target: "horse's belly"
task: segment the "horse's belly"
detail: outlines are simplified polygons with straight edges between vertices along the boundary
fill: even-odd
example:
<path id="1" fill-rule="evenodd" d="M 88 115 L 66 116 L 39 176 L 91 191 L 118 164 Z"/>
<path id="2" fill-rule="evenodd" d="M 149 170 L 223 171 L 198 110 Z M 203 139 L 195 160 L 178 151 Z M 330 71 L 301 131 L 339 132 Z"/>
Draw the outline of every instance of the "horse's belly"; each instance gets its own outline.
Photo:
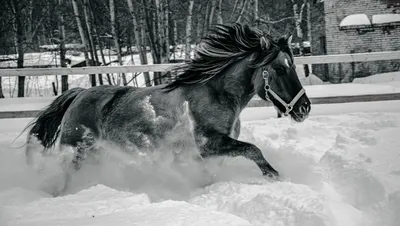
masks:
<path id="1" fill-rule="evenodd" d="M 106 126 L 110 128 L 107 134 L 108 139 L 119 144 L 129 149 L 164 149 L 166 148 L 178 151 L 182 151 L 183 149 L 195 147 L 195 143 L 193 133 L 193 124 L 188 112 L 187 104 L 180 105 L 180 111 L 174 111 L 172 114 L 168 112 L 157 112 L 152 105 L 148 104 L 143 107 L 132 115 L 130 120 L 123 120 L 125 123 L 112 123 Z"/>

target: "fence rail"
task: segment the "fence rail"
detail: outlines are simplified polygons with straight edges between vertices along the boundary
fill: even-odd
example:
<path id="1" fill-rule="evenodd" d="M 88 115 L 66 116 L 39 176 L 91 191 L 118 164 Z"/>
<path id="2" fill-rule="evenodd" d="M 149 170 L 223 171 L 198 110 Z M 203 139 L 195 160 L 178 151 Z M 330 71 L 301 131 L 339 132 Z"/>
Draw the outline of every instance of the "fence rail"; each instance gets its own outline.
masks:
<path id="1" fill-rule="evenodd" d="M 0 69 L 0 76 L 33 76 L 56 75 L 92 74 L 121 73 L 148 72 L 148 71 L 159 72 L 164 72 L 172 70 L 175 67 L 182 64 L 154 64 L 152 65 L 142 65 L 120 66 L 99 66 L 91 67 L 69 68 L 30 68 Z M 349 54 L 327 55 L 310 56 L 300 57 L 295 57 L 296 64 L 316 64 L 339 63 L 361 62 L 387 60 L 400 60 L 400 51 L 392 51 L 390 52 L 381 52 L 361 53 Z"/>
<path id="2" fill-rule="evenodd" d="M 387 94 L 373 94 L 350 96 L 340 96 L 318 97 L 311 97 L 310 100 L 313 105 L 318 104 L 335 104 L 339 103 L 362 102 L 385 101 L 400 100 L 400 93 L 389 93 Z M 11 118 L 31 118 L 36 116 L 41 110 L 16 110 L 14 111 L 6 111 L 0 112 L 0 119 Z M 267 102 L 263 100 L 259 99 L 253 99 L 248 103 L 247 107 L 267 107 L 272 106 L 271 102 Z M 1 99 L 0 102 L 1 104 Z"/>
<path id="3" fill-rule="evenodd" d="M 146 72 L 150 71 L 157 72 L 163 72 L 172 70 L 175 66 L 182 65 L 180 64 L 156 64 L 152 65 L 115 66 L 113 66 L 70 68 L 33 68 L 11 69 L 0 69 L 0 76 L 32 76 L 55 75 L 60 75 L 64 74 L 68 75 L 79 74 L 94 74 L 117 73 L 123 73 Z M 340 63 L 361 62 L 387 60 L 400 60 L 400 51 L 394 51 L 392 52 L 381 52 L 365 53 L 351 54 L 329 55 L 318 56 L 296 57 L 295 60 L 296 64 L 315 64 Z M 400 93 L 392 93 L 388 94 L 373 94 L 350 96 L 313 97 L 311 99 L 312 104 L 329 104 L 338 103 L 361 102 L 377 101 L 400 100 Z M 28 110 L 0 111 L 0 119 L 9 118 L 29 118 L 34 117 L 41 111 L 38 109 L 36 110 Z M 252 99 L 248 105 L 248 107 L 263 107 L 270 106 L 270 103 L 257 99 Z"/>

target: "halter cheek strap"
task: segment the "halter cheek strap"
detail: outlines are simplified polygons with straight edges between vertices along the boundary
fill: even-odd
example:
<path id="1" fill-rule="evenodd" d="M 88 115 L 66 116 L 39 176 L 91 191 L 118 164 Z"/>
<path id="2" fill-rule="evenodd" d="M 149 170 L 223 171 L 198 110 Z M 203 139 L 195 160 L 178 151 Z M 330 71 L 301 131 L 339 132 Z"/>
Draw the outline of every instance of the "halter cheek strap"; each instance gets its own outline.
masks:
<path id="1" fill-rule="evenodd" d="M 269 74 L 267 70 L 265 69 L 263 69 L 262 75 L 265 81 L 265 87 L 264 85 L 265 92 L 265 96 L 267 100 L 270 100 L 269 96 L 268 98 L 268 93 L 269 93 L 286 108 L 285 109 L 284 115 L 287 116 L 293 109 L 293 107 L 305 92 L 304 88 L 302 86 L 302 88 L 292 100 L 290 103 L 286 103 L 277 93 L 272 90 L 269 84 L 268 80 Z"/>

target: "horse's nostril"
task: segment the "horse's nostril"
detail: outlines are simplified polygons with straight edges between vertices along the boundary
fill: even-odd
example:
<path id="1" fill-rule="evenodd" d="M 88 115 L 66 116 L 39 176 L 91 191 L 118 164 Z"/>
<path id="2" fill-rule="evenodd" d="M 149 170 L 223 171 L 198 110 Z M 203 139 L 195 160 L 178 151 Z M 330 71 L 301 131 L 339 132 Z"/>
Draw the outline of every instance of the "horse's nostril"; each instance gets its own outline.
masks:
<path id="1" fill-rule="evenodd" d="M 308 110 L 308 106 L 307 105 L 303 105 L 301 106 L 300 106 L 299 110 L 301 114 L 304 114 L 309 111 L 306 110 Z"/>

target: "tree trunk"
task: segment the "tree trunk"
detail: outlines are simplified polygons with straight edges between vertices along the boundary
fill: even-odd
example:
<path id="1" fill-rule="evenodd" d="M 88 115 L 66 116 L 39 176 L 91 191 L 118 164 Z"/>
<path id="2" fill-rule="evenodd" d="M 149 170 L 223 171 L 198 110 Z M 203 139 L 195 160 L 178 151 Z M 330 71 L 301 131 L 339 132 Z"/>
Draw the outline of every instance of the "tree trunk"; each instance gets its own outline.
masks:
<path id="1" fill-rule="evenodd" d="M 196 20 L 196 38 L 195 40 L 196 44 L 199 44 L 200 42 L 201 41 L 203 28 L 206 28 L 202 26 L 203 24 L 201 22 L 202 14 L 200 13 L 202 8 L 200 3 L 198 6 L 198 8 L 196 18 L 197 22 Z"/>
<path id="2" fill-rule="evenodd" d="M 259 8 L 258 0 L 253 0 L 253 7 L 254 11 L 253 16 L 253 26 L 258 27 L 259 25 L 258 7 Z"/>
<path id="3" fill-rule="evenodd" d="M 247 0 L 243 0 L 243 2 L 242 7 L 237 19 L 236 20 L 237 23 L 240 23 L 242 17 L 246 7 L 248 1 Z"/>
<path id="4" fill-rule="evenodd" d="M 155 25 L 156 25 L 155 21 L 151 15 L 150 16 L 147 4 L 147 0 L 142 0 L 143 7 L 144 11 L 146 25 L 147 27 L 147 31 L 149 36 L 150 46 L 152 50 L 151 52 L 153 57 L 153 63 L 157 65 L 160 61 L 161 55 L 159 49 L 157 45 L 158 41 L 156 36 L 155 33 L 156 32 Z M 153 72 L 153 80 L 155 85 L 156 85 L 160 82 L 158 82 L 159 73 L 155 72 L 154 74 Z"/>
<path id="5" fill-rule="evenodd" d="M 147 53 L 146 48 L 143 44 L 140 36 L 141 34 L 141 26 L 142 28 L 143 24 L 139 27 L 138 21 L 135 13 L 133 4 L 132 0 L 127 0 L 128 6 L 132 20 L 133 25 L 134 29 L 135 45 L 136 48 L 139 54 L 139 58 L 142 65 L 146 65 L 147 63 Z M 152 85 L 151 84 L 149 72 L 143 72 L 144 77 L 145 81 L 145 85 L 148 87 Z M 143 35 L 145 36 L 145 34 L 142 34 Z"/>
<path id="6" fill-rule="evenodd" d="M 194 1 L 192 0 L 189 2 L 188 15 L 186 25 L 186 40 L 185 55 L 185 59 L 186 61 L 190 60 L 191 42 L 191 38 L 192 20 L 192 16 Z"/>
<path id="7" fill-rule="evenodd" d="M 140 20 L 141 20 L 140 25 L 141 31 L 140 29 L 141 35 L 141 39 L 142 37 L 141 44 L 141 49 L 143 58 L 143 62 L 144 64 L 148 64 L 147 53 L 147 37 L 145 23 L 145 18 L 142 16 Z M 144 74 L 146 86 L 150 86 L 152 85 L 150 75 L 148 72 L 145 72 Z"/>
<path id="8" fill-rule="evenodd" d="M 174 44 L 174 53 L 173 51 L 174 61 L 176 57 L 176 47 L 178 43 L 178 35 L 177 22 L 176 20 L 172 21 L 174 22 L 173 40 Z"/>
<path id="9" fill-rule="evenodd" d="M 118 63 L 121 65 L 123 65 L 121 53 L 121 49 L 120 49 L 118 33 L 116 27 L 116 19 L 115 8 L 115 4 L 114 0 L 110 0 L 109 2 L 110 8 L 110 14 L 111 26 L 111 30 L 113 38 L 115 48 L 116 48 Z M 125 86 L 127 85 L 127 81 L 125 73 L 122 73 L 123 85 Z"/>
<path id="10" fill-rule="evenodd" d="M 307 36 L 309 42 L 311 43 L 311 7 L 310 2 L 307 2 Z M 310 73 L 310 69 L 308 64 L 305 64 L 304 67 L 305 77 L 309 77 Z M 310 52 L 312 52 L 312 45 L 310 45 Z"/>
<path id="11" fill-rule="evenodd" d="M 91 15 L 92 14 L 88 12 L 91 12 L 89 0 L 84 0 L 84 5 L 83 10 L 84 8 L 84 14 L 85 22 L 87 30 L 89 44 L 92 61 L 96 61 L 94 62 L 92 62 L 94 66 L 98 66 L 99 58 L 98 58 L 96 46 L 94 42 L 93 33 L 93 28 L 92 24 L 93 24 Z M 103 85 L 102 74 L 98 74 L 99 84 L 102 85 Z"/>
<path id="12" fill-rule="evenodd" d="M 166 48 L 165 52 L 166 58 L 166 62 L 169 63 L 170 55 L 170 31 L 169 14 L 169 0 L 166 0 L 166 2 L 164 6 L 164 11 L 165 21 L 164 25 L 165 31 L 165 44 Z"/>
<path id="13" fill-rule="evenodd" d="M 300 51 L 300 55 L 303 55 L 303 40 L 304 42 L 303 35 L 303 31 L 301 27 L 301 23 L 303 16 L 304 9 L 307 2 L 307 0 L 303 0 L 303 4 L 302 4 L 299 12 L 298 5 L 295 1 L 296 0 L 292 0 L 293 6 L 293 11 L 295 19 L 295 23 L 297 34 L 298 39 L 299 37 Z"/>
<path id="14" fill-rule="evenodd" d="M 0 75 L 0 99 L 3 98 L 4 98 L 4 96 L 2 88 L 2 78 Z"/>
<path id="15" fill-rule="evenodd" d="M 59 43 L 60 59 L 60 63 L 61 67 L 67 67 L 66 63 L 65 52 L 66 54 L 65 43 L 65 29 L 63 11 L 61 10 L 59 10 L 58 14 L 59 16 L 59 35 L 60 45 Z M 62 75 L 61 78 L 61 89 L 62 93 L 68 90 L 68 75 Z M 64 0 L 58 0 L 58 8 L 61 9 L 63 9 L 62 8 L 64 4 Z"/>
<path id="16" fill-rule="evenodd" d="M 156 8 L 154 19 L 155 17 L 154 29 L 154 33 L 157 34 L 156 45 L 158 49 L 157 62 L 155 63 L 164 63 L 165 59 L 165 52 L 164 50 L 165 38 L 163 26 L 163 19 L 162 4 L 159 0 L 155 0 L 155 4 Z M 163 83 L 162 73 L 160 72 L 154 72 L 154 76 L 153 80 L 155 85 L 159 85 Z"/>
<path id="17" fill-rule="evenodd" d="M 103 48 L 103 44 L 99 38 L 97 31 L 96 25 L 95 21 L 96 22 L 95 18 L 93 14 L 93 10 L 91 10 L 91 16 L 93 20 L 93 25 L 94 23 L 93 30 L 94 36 L 99 46 L 99 50 L 100 54 L 103 64 L 104 65 L 106 65 L 106 62 L 105 57 L 103 52 L 104 46 Z M 110 74 L 107 73 L 106 76 L 107 76 L 107 80 L 110 86 L 111 85 L 112 85 Z M 100 76 L 99 79 L 99 84 L 102 85 L 104 84 L 102 76 Z M 96 56 L 97 56 L 96 60 L 99 62 L 100 62 L 98 58 L 97 51 L 96 52 Z"/>
<path id="18" fill-rule="evenodd" d="M 217 7 L 217 23 L 219 24 L 223 24 L 222 11 L 222 0 L 219 0 Z"/>
<path id="19" fill-rule="evenodd" d="M 311 25 L 311 7 L 310 2 L 307 2 L 307 35 L 308 41 L 312 42 L 311 41 L 311 28 L 312 30 Z M 310 48 L 312 47 L 311 45 Z"/>
<path id="20" fill-rule="evenodd" d="M 209 24 L 208 22 L 209 27 L 211 27 L 213 23 L 213 21 L 216 5 L 216 0 L 212 0 L 211 5 L 211 9 L 209 19 Z"/>
<path id="21" fill-rule="evenodd" d="M 88 51 L 89 47 L 88 43 L 83 27 L 80 19 L 80 15 L 78 5 L 77 0 L 72 0 L 72 3 L 74 12 L 74 16 L 75 16 L 79 32 L 84 48 L 84 53 L 86 65 L 89 66 L 91 65 L 89 58 Z M 96 78 L 94 74 L 90 74 L 89 76 L 90 78 L 92 87 L 96 86 Z"/>
<path id="22" fill-rule="evenodd" d="M 22 7 L 19 5 L 22 3 L 17 0 L 12 0 L 12 6 L 14 11 L 15 17 L 16 42 L 18 58 L 17 59 L 17 68 L 23 68 L 24 60 L 24 31 L 23 22 Z M 25 93 L 25 77 L 23 76 L 18 76 L 18 97 L 24 97 Z"/>
<path id="23" fill-rule="evenodd" d="M 233 17 L 237 8 L 239 0 L 235 0 L 234 6 L 232 11 L 228 19 L 230 22 Z"/>
<path id="24" fill-rule="evenodd" d="M 170 54 L 171 56 L 170 49 L 170 32 L 169 13 L 169 0 L 166 0 L 164 6 L 164 26 L 165 32 L 164 30 L 165 38 L 164 36 L 165 48 L 164 61 L 165 63 L 169 63 L 170 61 Z M 171 79 L 170 73 L 164 73 L 162 81 L 164 83 Z"/>
<path id="25" fill-rule="evenodd" d="M 209 23 L 209 6 L 210 8 L 209 1 L 206 6 L 205 17 L 204 15 L 205 19 L 204 17 L 204 23 L 202 33 L 201 37 L 202 36 L 203 36 L 206 31 L 207 33 L 207 30 L 209 26 L 208 21 Z"/>

